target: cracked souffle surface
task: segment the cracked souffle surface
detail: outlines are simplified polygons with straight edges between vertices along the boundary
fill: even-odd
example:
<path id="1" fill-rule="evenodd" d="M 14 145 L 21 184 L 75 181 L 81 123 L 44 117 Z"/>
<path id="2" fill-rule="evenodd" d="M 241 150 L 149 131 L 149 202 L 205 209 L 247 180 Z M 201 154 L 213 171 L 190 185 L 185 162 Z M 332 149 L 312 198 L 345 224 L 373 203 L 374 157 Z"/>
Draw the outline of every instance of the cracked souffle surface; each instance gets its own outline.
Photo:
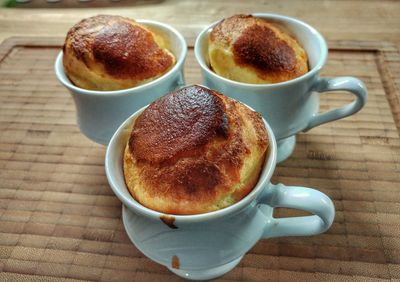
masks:
<path id="1" fill-rule="evenodd" d="M 126 146 L 124 158 L 124 173 L 127 186 L 132 196 L 143 205 L 154 210 L 170 214 L 199 214 L 221 209 L 239 201 L 251 191 L 257 182 L 266 157 L 269 141 L 261 116 L 244 105 L 210 89 L 199 86 L 190 86 L 168 94 L 149 105 L 135 120 L 129 140 Z"/>

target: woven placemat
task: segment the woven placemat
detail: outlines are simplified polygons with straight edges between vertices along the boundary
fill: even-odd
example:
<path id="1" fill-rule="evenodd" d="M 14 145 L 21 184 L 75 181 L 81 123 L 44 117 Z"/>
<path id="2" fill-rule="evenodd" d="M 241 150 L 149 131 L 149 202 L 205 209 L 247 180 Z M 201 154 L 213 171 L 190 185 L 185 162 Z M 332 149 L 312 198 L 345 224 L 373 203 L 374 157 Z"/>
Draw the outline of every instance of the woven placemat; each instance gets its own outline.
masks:
<path id="1" fill-rule="evenodd" d="M 143 256 L 129 241 L 121 223 L 121 204 L 108 186 L 104 171 L 105 147 L 95 144 L 80 134 L 75 122 L 75 108 L 68 91 L 57 82 L 53 69 L 54 59 L 60 48 L 61 39 L 43 38 L 11 38 L 0 46 L 0 280 L 24 280 L 57 281 L 68 279 L 118 281 L 172 281 L 181 280 L 166 269 Z M 277 167 L 273 182 L 314 187 L 327 194 L 333 199 L 336 207 L 336 217 L 332 228 L 324 234 L 312 237 L 296 237 L 262 240 L 246 255 L 238 267 L 219 280 L 284 281 L 368 281 L 400 279 L 400 107 L 399 98 L 400 56 L 394 45 L 378 42 L 347 41 L 343 42 L 330 42 L 331 49 L 327 65 L 322 72 L 326 76 L 352 75 L 361 78 L 367 85 L 369 92 L 369 102 L 359 113 L 351 117 L 324 125 L 298 136 L 296 149 L 291 158 Z M 350 102 L 352 96 L 337 92 L 321 96 L 321 109 L 326 110 Z M 185 65 L 186 83 L 201 83 L 200 69 L 196 65 L 191 48 Z M 279 209 L 275 216 L 292 216 L 299 213 L 293 210 Z"/>

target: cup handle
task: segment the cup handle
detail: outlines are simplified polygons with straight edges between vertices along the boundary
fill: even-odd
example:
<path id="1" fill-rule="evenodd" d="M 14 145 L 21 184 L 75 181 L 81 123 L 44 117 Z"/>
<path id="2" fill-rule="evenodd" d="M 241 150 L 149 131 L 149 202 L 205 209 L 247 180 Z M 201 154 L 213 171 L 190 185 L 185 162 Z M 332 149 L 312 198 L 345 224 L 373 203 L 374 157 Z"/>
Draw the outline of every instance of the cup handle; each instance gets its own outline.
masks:
<path id="1" fill-rule="evenodd" d="M 268 217 L 268 223 L 264 231 L 263 238 L 268 238 L 286 236 L 306 236 L 319 234 L 327 230 L 332 225 L 335 214 L 334 204 L 328 196 L 314 189 L 302 187 L 290 186 L 286 186 L 282 184 L 270 184 L 264 191 L 262 196 L 260 199 L 259 204 L 266 204 L 274 208 L 279 207 L 292 208 L 306 211 L 315 215 L 297 217 L 283 218 L 278 218 Z"/>
<path id="2" fill-rule="evenodd" d="M 332 121 L 346 117 L 351 115 L 359 111 L 365 104 L 367 100 L 367 91 L 366 87 L 362 81 L 356 78 L 352 77 L 337 77 L 335 78 L 320 78 L 317 83 L 313 86 L 311 91 L 324 92 L 344 90 L 356 96 L 356 100 L 351 103 L 339 108 L 323 113 L 317 113 L 313 115 L 307 126 L 303 131 L 307 131 L 316 126 Z"/>

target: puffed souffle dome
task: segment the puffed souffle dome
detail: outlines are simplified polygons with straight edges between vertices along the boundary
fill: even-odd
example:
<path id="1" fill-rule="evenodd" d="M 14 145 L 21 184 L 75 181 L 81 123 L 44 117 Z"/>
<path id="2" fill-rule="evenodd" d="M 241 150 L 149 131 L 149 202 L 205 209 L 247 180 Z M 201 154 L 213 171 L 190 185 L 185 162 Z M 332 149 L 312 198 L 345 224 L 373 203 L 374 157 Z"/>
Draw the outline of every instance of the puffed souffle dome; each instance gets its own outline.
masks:
<path id="1" fill-rule="evenodd" d="M 133 122 L 131 134 L 125 148 L 123 166 L 126 185 L 134 199 L 147 208 L 164 213 L 179 215 L 189 215 L 205 213 L 225 208 L 241 200 L 254 188 L 257 183 L 266 158 L 269 146 L 269 140 L 261 115 L 241 103 L 229 98 L 218 92 L 195 84 L 170 93 L 160 98 L 148 106 Z"/>
<path id="2" fill-rule="evenodd" d="M 105 15 L 99 15 L 81 20 L 68 31 L 63 48 L 63 64 L 65 73 L 74 85 L 87 90 L 108 91 L 125 89 L 135 87 L 149 82 L 161 76 L 170 70 L 176 62 L 174 55 L 169 51 L 168 41 L 162 33 L 151 29 L 131 19 L 119 16 Z"/>
<path id="3" fill-rule="evenodd" d="M 277 23 L 249 15 L 237 15 L 224 19 L 215 25 L 210 34 L 208 42 L 208 54 L 211 68 L 217 74 L 228 79 L 244 83 L 257 84 L 267 84 L 283 82 L 296 78 L 303 75 L 308 72 L 308 58 L 304 49 L 290 33 L 282 26 Z"/>

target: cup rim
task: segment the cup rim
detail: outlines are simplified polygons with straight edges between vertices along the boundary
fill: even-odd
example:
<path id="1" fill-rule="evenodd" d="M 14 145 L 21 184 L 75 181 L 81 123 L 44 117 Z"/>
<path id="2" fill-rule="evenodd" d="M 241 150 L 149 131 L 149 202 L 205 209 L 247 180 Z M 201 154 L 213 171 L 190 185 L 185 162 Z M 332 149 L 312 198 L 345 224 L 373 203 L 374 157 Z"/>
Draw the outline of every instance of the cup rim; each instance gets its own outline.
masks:
<path id="1" fill-rule="evenodd" d="M 64 71 L 62 60 L 63 56 L 63 51 L 61 50 L 58 54 L 55 61 L 54 67 L 56 76 L 59 81 L 68 89 L 81 94 L 88 95 L 98 95 L 102 96 L 106 95 L 121 96 L 133 93 L 147 90 L 149 88 L 157 85 L 163 81 L 168 79 L 181 68 L 185 60 L 187 53 L 187 44 L 182 34 L 173 27 L 167 24 L 152 20 L 139 19 L 135 21 L 145 25 L 154 26 L 169 31 L 176 36 L 177 40 L 182 47 L 182 48 L 179 54 L 177 54 L 177 60 L 174 66 L 168 71 L 161 76 L 147 83 L 133 87 L 119 90 L 113 90 L 105 91 L 84 89 L 74 85 L 68 78 Z"/>
<path id="2" fill-rule="evenodd" d="M 314 34 L 321 47 L 321 55 L 316 65 L 306 73 L 298 77 L 287 81 L 276 83 L 253 84 L 235 81 L 218 75 L 214 72 L 206 65 L 201 52 L 201 44 L 207 35 L 216 24 L 220 22 L 220 20 L 211 24 L 202 30 L 198 35 L 195 42 L 194 49 L 195 57 L 197 62 L 200 66 L 207 74 L 220 81 L 225 83 L 229 83 L 237 87 L 242 88 L 250 87 L 255 88 L 272 88 L 291 85 L 313 76 L 320 71 L 326 62 L 328 51 L 328 47 L 326 41 L 319 31 L 310 25 L 298 19 L 278 14 L 270 13 L 252 13 L 251 15 L 259 18 L 276 20 L 283 23 L 288 22 L 305 27 L 309 31 Z"/>
<path id="3" fill-rule="evenodd" d="M 115 171 L 112 160 L 114 155 L 122 151 L 122 156 L 127 142 L 121 142 L 124 133 L 127 129 L 131 130 L 133 121 L 149 106 L 147 105 L 137 111 L 128 118 L 121 124 L 112 137 L 107 147 L 105 159 L 105 169 L 107 178 L 111 188 L 115 194 L 127 208 L 138 214 L 155 220 L 159 220 L 164 216 L 171 216 L 175 219 L 174 223 L 187 223 L 202 222 L 212 220 L 230 215 L 250 205 L 251 202 L 258 197 L 263 190 L 266 189 L 270 179 L 276 167 L 277 149 L 277 144 L 272 130 L 268 123 L 262 117 L 269 139 L 269 146 L 267 155 L 257 183 L 254 187 L 251 192 L 238 202 L 232 205 L 219 210 L 200 214 L 188 215 L 182 215 L 168 214 L 150 209 L 142 205 L 131 196 L 128 189 L 124 183 L 124 187 L 120 187 L 115 180 Z M 127 189 L 129 194 L 127 198 L 120 189 Z M 123 161 L 121 158 L 120 165 L 123 166 Z M 243 103 L 243 104 L 254 111 L 252 108 Z M 121 177 L 125 178 L 122 172 Z"/>

